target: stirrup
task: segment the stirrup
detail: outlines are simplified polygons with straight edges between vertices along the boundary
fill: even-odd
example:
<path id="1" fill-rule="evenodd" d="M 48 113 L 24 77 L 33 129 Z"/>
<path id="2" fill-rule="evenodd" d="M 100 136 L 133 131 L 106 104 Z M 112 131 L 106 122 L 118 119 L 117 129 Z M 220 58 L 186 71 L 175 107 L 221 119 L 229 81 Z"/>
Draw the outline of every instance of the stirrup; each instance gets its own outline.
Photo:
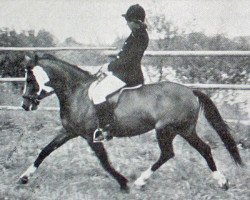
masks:
<path id="1" fill-rule="evenodd" d="M 96 143 L 102 143 L 107 140 L 106 139 L 106 138 L 104 134 L 104 130 L 102 128 L 98 128 L 94 131 L 93 138 L 93 142 Z M 97 137 L 103 137 L 101 138 L 97 139 L 99 138 Z"/>

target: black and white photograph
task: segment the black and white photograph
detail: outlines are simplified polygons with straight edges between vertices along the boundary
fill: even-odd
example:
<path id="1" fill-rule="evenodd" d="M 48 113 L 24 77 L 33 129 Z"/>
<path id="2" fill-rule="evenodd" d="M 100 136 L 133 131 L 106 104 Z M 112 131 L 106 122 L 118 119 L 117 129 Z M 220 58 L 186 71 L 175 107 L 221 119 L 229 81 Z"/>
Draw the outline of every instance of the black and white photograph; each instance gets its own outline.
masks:
<path id="1" fill-rule="evenodd" d="M 250 196 L 250 11 L 250 1 L 246 0 L 55 0 L 0 0 L 0 168 L 1 172 L 0 187 L 0 200 L 206 200 L 248 200 Z"/>

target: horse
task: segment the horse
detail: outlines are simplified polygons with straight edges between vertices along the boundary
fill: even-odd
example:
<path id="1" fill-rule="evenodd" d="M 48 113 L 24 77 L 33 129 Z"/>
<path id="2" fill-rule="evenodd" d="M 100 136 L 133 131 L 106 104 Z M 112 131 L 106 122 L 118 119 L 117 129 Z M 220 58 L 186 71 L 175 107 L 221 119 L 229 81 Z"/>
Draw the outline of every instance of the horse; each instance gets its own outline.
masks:
<path id="1" fill-rule="evenodd" d="M 170 159 L 174 157 L 173 144 L 173 140 L 177 134 L 183 138 L 204 157 L 208 166 L 212 172 L 212 176 L 218 183 L 221 188 L 228 189 L 228 182 L 223 173 L 217 170 L 209 145 L 202 141 L 196 132 L 196 126 L 200 110 L 203 109 L 206 118 L 210 124 L 220 137 L 229 153 L 237 165 L 244 165 L 240 155 L 235 141 L 230 133 L 229 128 L 221 116 L 216 106 L 210 98 L 204 93 L 176 83 L 166 81 L 164 82 L 146 84 L 136 88 L 125 88 L 109 97 L 108 100 L 113 107 L 115 129 L 112 133 L 112 137 L 130 137 L 145 133 L 151 130 L 155 130 L 156 136 L 161 153 L 158 160 L 138 177 L 134 183 L 135 186 L 139 188 L 143 187 L 152 174 Z M 79 136 L 85 139 L 98 158 L 102 166 L 118 183 L 122 191 L 129 191 L 128 180 L 113 167 L 110 162 L 103 143 L 95 143 L 93 140 L 93 134 L 98 125 L 98 121 L 93 104 L 89 95 L 89 87 L 97 80 L 97 76 L 83 70 L 78 67 L 49 54 L 45 54 L 42 56 L 36 56 L 28 61 L 26 61 L 26 77 L 22 107 L 27 111 L 36 110 L 41 100 L 54 93 L 57 95 L 60 107 L 60 116 L 62 125 L 66 131 L 59 134 L 46 146 L 42 150 L 32 165 L 21 175 L 19 180 L 22 184 L 26 184 L 30 178 L 48 155 L 65 143 L 71 139 Z"/>

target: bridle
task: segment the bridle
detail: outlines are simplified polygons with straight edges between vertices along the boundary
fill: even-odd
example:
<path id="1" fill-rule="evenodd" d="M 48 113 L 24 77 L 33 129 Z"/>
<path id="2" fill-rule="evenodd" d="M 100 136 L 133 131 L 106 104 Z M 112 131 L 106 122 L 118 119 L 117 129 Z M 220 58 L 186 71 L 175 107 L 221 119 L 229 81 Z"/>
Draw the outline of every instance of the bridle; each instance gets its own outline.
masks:
<path id="1" fill-rule="evenodd" d="M 41 100 L 44 99 L 44 98 L 49 96 L 53 94 L 54 92 L 55 91 L 47 92 L 43 90 L 42 90 L 40 94 L 38 95 L 39 94 L 31 95 L 24 95 L 22 96 L 23 98 L 28 100 L 32 102 L 32 104 L 39 105 Z"/>

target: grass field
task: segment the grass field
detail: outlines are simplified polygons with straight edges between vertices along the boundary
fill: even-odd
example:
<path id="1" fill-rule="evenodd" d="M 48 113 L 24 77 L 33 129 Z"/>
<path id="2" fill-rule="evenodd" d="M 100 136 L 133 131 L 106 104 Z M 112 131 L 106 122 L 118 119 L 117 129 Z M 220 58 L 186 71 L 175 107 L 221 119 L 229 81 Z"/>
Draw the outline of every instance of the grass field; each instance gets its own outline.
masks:
<path id="1" fill-rule="evenodd" d="M 141 190 L 136 189 L 132 184 L 138 176 L 158 159 L 159 149 L 153 132 L 131 138 L 115 138 L 105 144 L 107 150 L 114 167 L 128 178 L 131 189 L 129 194 L 120 193 L 118 184 L 103 170 L 94 154 L 82 138 L 73 139 L 54 152 L 45 160 L 26 186 L 17 183 L 19 177 L 34 161 L 40 150 L 56 136 L 62 128 L 58 111 L 36 111 L 32 112 L 18 111 L 0 111 L 0 160 L 1 164 L 0 199 L 55 200 L 59 199 L 70 200 L 80 199 L 93 200 L 118 200 L 122 199 L 151 200 L 166 200 L 185 199 L 196 200 L 223 199 L 248 200 L 250 196 L 250 174 L 249 169 L 250 159 L 250 125 L 245 125 L 230 123 L 233 135 L 240 147 L 240 152 L 247 167 L 240 168 L 235 165 L 216 133 L 211 129 L 201 115 L 201 119 L 198 125 L 198 133 L 204 140 L 210 144 L 215 161 L 219 170 L 223 172 L 229 180 L 230 188 L 226 191 L 219 188 L 217 184 L 210 176 L 210 172 L 203 158 L 181 138 L 177 137 L 174 142 L 175 157 L 169 161 L 152 176 L 147 185 Z M 0 101 L 2 105 L 20 102 L 20 96 L 1 92 Z M 54 97 L 51 105 L 51 99 L 46 100 L 41 106 L 56 105 L 56 101 Z"/>

